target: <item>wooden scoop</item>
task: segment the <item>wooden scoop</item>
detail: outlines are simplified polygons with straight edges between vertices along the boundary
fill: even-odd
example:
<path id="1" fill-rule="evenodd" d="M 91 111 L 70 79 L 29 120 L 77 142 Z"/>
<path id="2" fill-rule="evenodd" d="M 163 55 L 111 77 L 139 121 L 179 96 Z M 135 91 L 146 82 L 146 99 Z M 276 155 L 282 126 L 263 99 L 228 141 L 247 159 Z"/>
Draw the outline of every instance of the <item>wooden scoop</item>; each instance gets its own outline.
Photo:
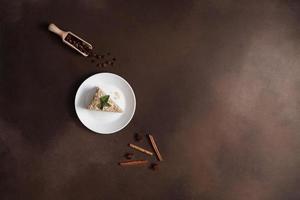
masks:
<path id="1" fill-rule="evenodd" d="M 92 45 L 87 42 L 81 38 L 69 31 L 64 31 L 57 27 L 55 24 L 52 23 L 48 25 L 48 30 L 60 36 L 61 37 L 63 42 L 77 51 L 84 56 L 87 57 L 93 48 Z"/>

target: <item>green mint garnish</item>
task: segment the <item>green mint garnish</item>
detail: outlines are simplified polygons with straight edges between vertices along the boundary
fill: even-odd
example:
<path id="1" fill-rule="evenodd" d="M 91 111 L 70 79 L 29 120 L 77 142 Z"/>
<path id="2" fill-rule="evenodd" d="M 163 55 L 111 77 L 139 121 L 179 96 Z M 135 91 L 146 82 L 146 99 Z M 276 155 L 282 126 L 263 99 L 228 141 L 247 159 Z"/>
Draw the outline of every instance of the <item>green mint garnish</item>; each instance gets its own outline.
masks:
<path id="1" fill-rule="evenodd" d="M 111 106 L 108 102 L 110 96 L 109 95 L 105 95 L 101 97 L 100 98 L 100 104 L 98 104 L 98 108 L 101 110 L 103 110 L 104 107 L 110 107 Z"/>

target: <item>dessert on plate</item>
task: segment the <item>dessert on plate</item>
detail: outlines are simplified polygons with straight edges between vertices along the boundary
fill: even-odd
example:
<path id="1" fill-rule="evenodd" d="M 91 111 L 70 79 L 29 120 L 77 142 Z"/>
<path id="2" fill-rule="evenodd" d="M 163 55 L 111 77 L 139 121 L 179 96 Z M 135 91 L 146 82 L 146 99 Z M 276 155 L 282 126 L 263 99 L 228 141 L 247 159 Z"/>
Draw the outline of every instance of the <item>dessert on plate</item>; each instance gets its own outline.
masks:
<path id="1" fill-rule="evenodd" d="M 103 111 L 107 112 L 122 113 L 123 111 L 110 97 L 110 95 L 107 95 L 101 88 L 97 87 L 96 86 L 96 91 L 91 102 L 88 106 L 88 109 L 91 110 Z"/>

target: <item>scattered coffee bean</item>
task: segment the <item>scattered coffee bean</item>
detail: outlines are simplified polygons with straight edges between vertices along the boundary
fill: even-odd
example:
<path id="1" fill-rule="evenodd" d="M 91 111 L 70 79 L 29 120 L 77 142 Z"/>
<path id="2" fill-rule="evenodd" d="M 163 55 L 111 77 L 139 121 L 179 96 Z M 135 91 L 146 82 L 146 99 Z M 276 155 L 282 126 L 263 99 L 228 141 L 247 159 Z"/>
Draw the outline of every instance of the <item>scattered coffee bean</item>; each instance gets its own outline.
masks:
<path id="1" fill-rule="evenodd" d="M 159 165 L 157 163 L 153 163 L 150 165 L 150 169 L 154 170 L 155 171 L 159 170 Z"/>
<path id="2" fill-rule="evenodd" d="M 129 159 L 129 160 L 133 158 L 134 156 L 134 154 L 132 153 L 127 153 L 123 156 L 125 156 L 125 158 Z"/>
<path id="3" fill-rule="evenodd" d="M 103 54 L 101 55 L 97 54 L 92 51 L 89 53 L 89 57 L 91 58 L 90 62 L 92 63 L 96 63 L 94 64 L 98 67 L 114 66 L 112 65 L 114 65 L 114 61 L 116 60 L 115 58 L 111 58 L 108 56 L 107 58 L 107 56 Z M 110 55 L 110 53 L 107 53 L 107 55 Z"/>
<path id="4" fill-rule="evenodd" d="M 144 138 L 143 137 L 141 134 L 137 133 L 135 133 L 134 137 L 136 141 L 140 141 Z"/>

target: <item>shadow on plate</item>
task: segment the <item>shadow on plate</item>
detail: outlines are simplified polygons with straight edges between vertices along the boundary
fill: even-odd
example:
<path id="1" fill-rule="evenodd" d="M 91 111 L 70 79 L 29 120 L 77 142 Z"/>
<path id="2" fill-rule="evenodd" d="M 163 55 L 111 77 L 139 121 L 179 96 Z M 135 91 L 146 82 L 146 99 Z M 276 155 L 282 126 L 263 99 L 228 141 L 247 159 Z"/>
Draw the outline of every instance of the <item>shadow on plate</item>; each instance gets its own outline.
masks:
<path id="1" fill-rule="evenodd" d="M 87 108 L 91 101 L 96 91 L 96 87 L 92 88 L 84 88 L 81 93 L 79 97 L 78 98 L 78 104 L 80 108 L 82 108 L 87 109 Z"/>

